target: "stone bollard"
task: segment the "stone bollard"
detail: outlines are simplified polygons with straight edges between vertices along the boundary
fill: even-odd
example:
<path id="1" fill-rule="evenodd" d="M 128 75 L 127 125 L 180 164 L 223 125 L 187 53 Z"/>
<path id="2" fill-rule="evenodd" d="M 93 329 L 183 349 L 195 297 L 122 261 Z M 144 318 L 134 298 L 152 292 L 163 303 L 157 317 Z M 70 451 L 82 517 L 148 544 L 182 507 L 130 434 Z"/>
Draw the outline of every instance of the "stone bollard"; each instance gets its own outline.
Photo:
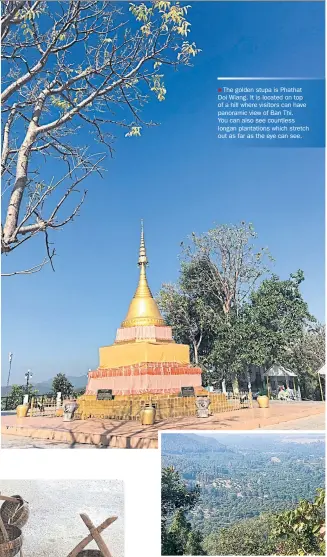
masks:
<path id="1" fill-rule="evenodd" d="M 66 404 L 65 404 L 64 408 L 63 417 L 63 421 L 69 421 L 73 420 L 74 414 L 78 406 L 76 402 L 70 402 Z"/>
<path id="2" fill-rule="evenodd" d="M 205 396 L 197 396 L 196 399 L 195 403 L 197 408 L 197 417 L 201 418 L 205 418 L 209 417 L 209 406 L 211 403 L 209 397 Z"/>

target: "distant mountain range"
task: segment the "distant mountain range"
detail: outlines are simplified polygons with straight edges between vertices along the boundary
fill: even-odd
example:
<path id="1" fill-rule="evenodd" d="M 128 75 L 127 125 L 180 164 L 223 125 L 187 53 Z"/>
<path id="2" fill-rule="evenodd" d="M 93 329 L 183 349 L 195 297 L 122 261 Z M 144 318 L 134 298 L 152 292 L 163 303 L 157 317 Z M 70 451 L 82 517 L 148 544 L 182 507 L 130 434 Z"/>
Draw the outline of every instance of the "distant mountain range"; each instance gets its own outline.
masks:
<path id="1" fill-rule="evenodd" d="M 162 434 L 161 439 L 161 449 L 163 455 L 189 453 L 197 454 L 201 453 L 216 452 L 233 453 L 234 451 L 225 445 L 219 442 L 214 438 L 203 435 L 191 434 L 184 434 L 172 433 L 170 434 Z"/>
<path id="2" fill-rule="evenodd" d="M 52 385 L 53 377 L 47 380 L 39 383 L 33 383 L 33 387 L 39 391 L 39 394 L 46 394 L 52 391 Z M 67 376 L 67 378 L 73 385 L 75 389 L 81 389 L 85 387 L 87 383 L 87 374 L 82 376 Z M 11 386 L 7 387 L 2 385 L 1 390 L 1 396 L 7 396 L 11 390 Z"/>

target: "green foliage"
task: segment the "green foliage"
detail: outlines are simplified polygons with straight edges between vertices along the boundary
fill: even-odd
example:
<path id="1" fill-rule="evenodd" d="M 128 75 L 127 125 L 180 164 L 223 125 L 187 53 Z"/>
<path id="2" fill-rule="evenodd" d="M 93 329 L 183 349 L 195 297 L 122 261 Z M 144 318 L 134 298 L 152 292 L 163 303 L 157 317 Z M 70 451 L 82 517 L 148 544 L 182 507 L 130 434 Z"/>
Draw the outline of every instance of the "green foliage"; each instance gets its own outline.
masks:
<path id="1" fill-rule="evenodd" d="M 181 6 L 179 2 L 173 3 L 174 2 L 158 1 L 153 2 L 152 6 L 148 7 L 143 3 L 137 5 L 133 4 L 130 5 L 130 10 L 136 18 L 136 20 L 144 23 L 141 29 L 146 35 L 151 34 L 151 20 L 158 11 L 161 17 L 160 27 L 163 32 L 173 32 L 186 37 L 190 30 L 190 24 L 185 17 L 190 6 Z"/>
<path id="2" fill-rule="evenodd" d="M 137 22 L 141 23 L 140 29 L 141 35 L 149 41 L 153 40 L 158 41 L 156 37 L 161 35 L 168 37 L 180 36 L 186 38 L 190 30 L 191 23 L 186 20 L 187 13 L 190 6 L 181 6 L 179 2 L 174 3 L 160 0 L 155 2 L 149 7 L 142 3 L 135 4 L 131 3 L 129 10 L 134 16 Z M 195 56 L 201 51 L 194 42 L 190 43 L 185 40 L 182 43 L 176 42 L 173 48 L 177 53 L 177 59 L 175 63 L 190 64 L 190 59 Z M 166 90 L 163 80 L 164 74 L 149 74 L 150 90 L 155 93 L 159 101 L 165 100 Z M 131 130 L 126 136 L 136 136 L 140 135 L 140 127 L 133 126 Z M 157 60 L 155 56 L 154 70 L 166 62 Z"/>
<path id="3" fill-rule="evenodd" d="M 141 135 L 141 131 L 142 127 L 140 126 L 131 126 L 130 130 L 125 135 L 125 137 L 134 137 L 132 136 L 140 137 Z"/>
<path id="4" fill-rule="evenodd" d="M 207 555 L 202 547 L 203 539 L 199 531 L 193 530 L 190 522 L 185 518 L 185 511 L 178 509 L 176 512 L 168 529 L 165 540 L 165 543 L 162 547 L 162 555 L 189 555 L 193 556 L 202 555 Z"/>
<path id="5" fill-rule="evenodd" d="M 216 439 L 203 437 L 203 441 L 207 440 L 207 444 L 195 442 L 193 437 L 185 434 L 181 437 L 189 438 L 189 445 L 178 438 L 174 441 L 175 434 L 162 436 L 162 464 L 165 469 L 172 467 L 179 472 L 179 481 L 184 485 L 183 489 L 191 490 L 196 486 L 200 493 L 195 504 L 187 513 L 186 517 L 193 529 L 201 532 L 206 539 L 212 534 L 218 534 L 223 529 L 263 515 L 277 514 L 296 507 L 301 500 L 314 500 L 316 489 L 324 485 L 324 456 L 325 448 L 320 434 L 316 439 L 302 439 L 297 442 L 289 441 L 283 436 L 250 436 L 238 435 L 219 440 L 217 448 L 213 444 Z M 245 555 L 258 554 L 250 552 Z"/>
<path id="6" fill-rule="evenodd" d="M 162 80 L 164 76 L 162 75 L 156 74 L 151 76 L 152 82 L 151 92 L 152 91 L 154 91 L 157 95 L 159 101 L 161 101 L 165 100 L 166 89 Z"/>
<path id="7" fill-rule="evenodd" d="M 199 497 L 199 490 L 198 486 L 191 490 L 187 489 L 185 485 L 182 481 L 179 472 L 172 466 L 164 468 L 162 472 L 162 481 L 161 502 L 162 516 L 166 517 L 177 509 L 188 510 L 194 507 Z"/>
<path id="8" fill-rule="evenodd" d="M 220 225 L 199 236 L 192 234 L 189 244 L 182 246 L 180 276 L 177 284 L 164 284 L 158 296 L 158 303 L 167 321 L 172 327 L 176 341 L 190 344 L 192 361 L 203 368 L 203 384 L 219 385 L 222 380 L 233 381 L 237 378 L 242 378 L 246 381 L 249 364 L 267 367 L 278 362 L 300 373 L 301 388 L 312 398 L 319 398 L 317 377 L 310 370 L 324 358 L 322 333 L 312 333 L 312 325 L 316 322 L 301 294 L 301 285 L 305 277 L 301 269 L 284 281 L 275 275 L 269 276 L 269 263 L 272 259 L 267 248 L 257 248 L 257 237 L 252 224 L 243 222 L 238 225 Z"/>
<path id="9" fill-rule="evenodd" d="M 293 509 L 276 514 L 264 514 L 256 518 L 238 522 L 227 528 L 223 528 L 217 533 L 212 534 L 207 537 L 204 544 L 208 555 L 325 555 L 325 542 L 324 538 L 325 528 L 325 489 L 319 489 L 314 501 L 303 500 Z"/>
<path id="10" fill-rule="evenodd" d="M 174 515 L 170 526 L 167 532 L 167 545 L 162 548 L 162 555 L 183 555 L 186 542 L 191 531 L 191 525 L 185 517 L 185 512 L 179 508 Z"/>
<path id="11" fill-rule="evenodd" d="M 173 328 L 175 341 L 182 343 L 190 344 L 192 357 L 195 364 L 199 364 L 199 351 L 202 357 L 206 350 L 206 346 L 210 345 L 210 339 L 212 332 L 212 325 L 214 318 L 213 310 L 204 302 L 203 298 L 197 296 L 197 293 L 183 283 L 179 286 L 164 284 L 157 299 L 159 305 L 166 317 L 167 323 Z M 186 275 L 189 270 L 189 268 L 184 270 Z"/>
<path id="12" fill-rule="evenodd" d="M 86 387 L 78 389 L 74 389 L 73 391 L 72 396 L 74 398 L 78 398 L 80 396 L 84 395 L 86 391 Z"/>
<path id="13" fill-rule="evenodd" d="M 238 225 L 220 225 L 199 236 L 192 232 L 189 244 L 182 243 L 182 258 L 179 282 L 175 285 L 163 285 L 158 297 L 158 302 L 169 324 L 173 327 L 176 338 L 180 341 L 190 343 L 193 360 L 196 364 L 201 363 L 204 369 L 223 370 L 223 375 L 227 372 L 237 371 L 243 367 L 243 361 L 239 357 L 238 347 L 242 339 L 243 334 L 241 321 L 237 319 L 240 309 L 259 278 L 268 271 L 267 263 L 271 258 L 268 251 L 264 248 L 260 249 L 252 243 L 257 239 L 252 225 L 243 222 Z"/>
<path id="14" fill-rule="evenodd" d="M 61 392 L 62 398 L 67 398 L 73 395 L 74 389 L 72 384 L 67 378 L 65 374 L 59 373 L 54 377 L 52 384 L 52 388 L 54 393 Z"/>
<path id="15" fill-rule="evenodd" d="M 300 291 L 300 286 L 304 279 L 303 271 L 299 271 L 286 280 L 281 280 L 278 276 L 274 275 L 269 279 L 263 281 L 258 290 L 252 293 L 250 303 L 245 311 L 250 330 L 248 341 L 248 348 L 252 356 L 252 363 L 267 366 L 277 362 L 284 363 L 287 358 L 290 347 L 302 337 L 304 329 L 308 322 L 315 320 L 310 314 L 307 304 L 304 300 Z"/>
<path id="16" fill-rule="evenodd" d="M 270 538 L 269 534 L 273 524 L 273 516 L 266 514 L 259 517 L 238 522 L 227 528 L 223 528 L 217 533 L 210 534 L 205 540 L 204 545 L 208 555 L 270 555 L 274 554 L 275 545 Z"/>
<path id="17" fill-rule="evenodd" d="M 202 545 L 202 539 L 201 534 L 197 531 L 192 529 L 190 522 L 186 518 L 186 512 L 191 510 L 196 504 L 200 494 L 198 485 L 191 489 L 187 488 L 184 482 L 182 482 L 179 473 L 172 467 L 163 468 L 162 475 L 161 493 L 162 533 L 162 555 L 205 555 Z"/>
<path id="18" fill-rule="evenodd" d="M 321 395 L 317 371 L 325 364 L 325 326 L 318 323 L 314 326 L 304 330 L 302 335 L 297 341 L 292 344 L 288 353 L 285 357 L 285 364 L 291 369 L 295 369 L 299 376 L 301 390 L 303 398 L 312 399 L 321 399 Z"/>
<path id="19" fill-rule="evenodd" d="M 274 363 L 288 364 L 291 347 L 302 338 L 307 323 L 314 321 L 300 291 L 300 284 L 304 279 L 303 272 L 299 271 L 286 280 L 281 280 L 275 275 L 263 281 L 256 290 L 252 291 L 248 300 L 244 301 L 237 315 L 233 315 L 229 322 L 229 327 L 217 330 L 217 338 L 212 348 L 211 359 L 216 368 L 221 369 L 225 368 L 234 374 L 239 375 L 246 370 L 249 363 L 267 368 Z"/>
<path id="20" fill-rule="evenodd" d="M 199 555 L 205 555 L 207 554 L 203 547 L 203 538 L 199 531 L 197 530 L 191 530 L 188 535 L 186 544 L 184 548 L 184 555 L 198 556 Z"/>
<path id="21" fill-rule="evenodd" d="M 324 538 L 325 514 L 325 490 L 320 488 L 313 502 L 302 500 L 295 509 L 283 512 L 275 517 L 275 522 L 271 534 L 272 538 L 276 540 L 276 546 L 277 554 L 288 555 L 325 555 L 325 542 Z"/>
<path id="22" fill-rule="evenodd" d="M 12 409 L 16 409 L 19 404 L 22 404 L 24 395 L 28 394 L 30 398 L 38 393 L 38 390 L 34 389 L 32 385 L 29 384 L 27 392 L 25 384 L 20 386 L 15 384 L 12 386 L 6 402 L 8 410 Z"/>

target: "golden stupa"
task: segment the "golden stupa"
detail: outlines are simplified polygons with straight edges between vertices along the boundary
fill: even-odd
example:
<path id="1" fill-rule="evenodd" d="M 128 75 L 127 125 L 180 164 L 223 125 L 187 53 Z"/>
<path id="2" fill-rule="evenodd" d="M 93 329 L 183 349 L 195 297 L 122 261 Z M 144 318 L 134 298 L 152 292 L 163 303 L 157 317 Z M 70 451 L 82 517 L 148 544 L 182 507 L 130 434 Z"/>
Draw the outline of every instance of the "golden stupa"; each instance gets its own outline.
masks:
<path id="1" fill-rule="evenodd" d="M 146 267 L 148 264 L 144 239 L 143 221 L 141 221 L 141 237 L 138 263 L 140 270 L 139 282 L 136 291 L 132 300 L 126 317 L 121 326 L 123 328 L 152 325 L 159 326 L 165 326 L 165 322 L 161 315 L 157 305 L 153 297 L 147 281 L 146 272 Z"/>
<path id="2" fill-rule="evenodd" d="M 87 389 L 87 394 L 94 394 L 99 389 L 112 389 L 115 394 L 131 394 L 149 392 L 159 393 L 170 392 L 179 392 L 181 386 L 190 385 L 197 387 L 201 386 L 201 369 L 190 367 L 189 346 L 175 343 L 173 339 L 171 327 L 166 325 L 152 294 L 147 281 L 146 270 L 148 263 L 144 238 L 143 222 L 142 221 L 138 264 L 140 272 L 138 285 L 125 318 L 117 332 L 114 344 L 99 348 L 99 366 L 97 370 L 89 372 L 89 377 Z"/>

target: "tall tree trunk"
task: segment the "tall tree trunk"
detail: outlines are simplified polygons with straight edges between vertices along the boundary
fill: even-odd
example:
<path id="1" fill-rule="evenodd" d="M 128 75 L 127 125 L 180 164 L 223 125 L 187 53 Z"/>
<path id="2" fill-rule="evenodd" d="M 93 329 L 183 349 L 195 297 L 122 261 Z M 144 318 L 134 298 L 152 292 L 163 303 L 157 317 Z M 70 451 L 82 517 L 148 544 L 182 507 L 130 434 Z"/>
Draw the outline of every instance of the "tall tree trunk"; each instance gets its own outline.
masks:
<path id="1" fill-rule="evenodd" d="M 194 339 L 193 342 L 194 358 L 194 362 L 197 366 L 198 364 L 198 344 Z"/>
<path id="2" fill-rule="evenodd" d="M 19 214 L 24 192 L 27 182 L 27 177 L 29 157 L 30 150 L 35 139 L 34 135 L 30 131 L 27 135 L 19 151 L 17 160 L 16 173 L 16 177 L 14 187 L 10 199 L 7 212 L 6 219 L 3 231 L 3 239 L 4 245 L 8 245 L 13 238 L 13 236 L 18 224 Z"/>
<path id="3" fill-rule="evenodd" d="M 232 379 L 232 383 L 233 393 L 234 395 L 238 395 L 239 393 L 239 386 L 238 377 L 235 375 L 233 375 Z"/>

